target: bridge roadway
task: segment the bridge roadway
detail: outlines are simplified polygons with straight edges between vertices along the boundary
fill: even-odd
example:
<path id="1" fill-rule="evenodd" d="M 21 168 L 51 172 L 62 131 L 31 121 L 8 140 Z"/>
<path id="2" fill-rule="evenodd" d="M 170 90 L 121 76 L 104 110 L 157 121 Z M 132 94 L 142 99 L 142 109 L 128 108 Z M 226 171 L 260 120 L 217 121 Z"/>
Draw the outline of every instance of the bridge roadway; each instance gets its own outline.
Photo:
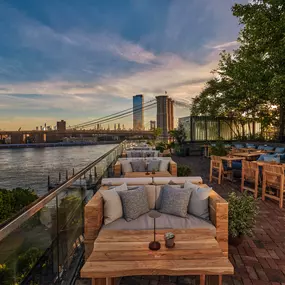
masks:
<path id="1" fill-rule="evenodd" d="M 11 136 L 11 143 L 15 143 L 18 144 L 22 143 L 26 143 L 28 137 L 34 142 L 37 143 L 50 142 L 54 142 L 61 141 L 63 138 L 68 137 L 87 138 L 99 136 L 109 136 L 118 137 L 121 139 L 137 137 L 153 138 L 153 131 L 135 130 L 77 130 L 55 131 L 29 130 L 13 131 L 6 131 L 0 130 L 0 140 L 4 139 Z"/>

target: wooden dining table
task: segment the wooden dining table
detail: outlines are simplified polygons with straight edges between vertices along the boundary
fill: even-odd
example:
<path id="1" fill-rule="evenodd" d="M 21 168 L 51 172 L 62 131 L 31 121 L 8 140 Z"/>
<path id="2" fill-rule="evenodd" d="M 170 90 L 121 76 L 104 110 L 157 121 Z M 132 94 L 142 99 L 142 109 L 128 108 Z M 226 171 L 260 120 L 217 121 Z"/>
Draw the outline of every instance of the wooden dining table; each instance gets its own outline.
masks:
<path id="1" fill-rule="evenodd" d="M 259 152 L 255 151 L 257 152 L 248 152 L 250 153 L 246 152 L 234 153 L 233 156 L 242 157 L 246 159 L 247 160 L 253 160 L 260 156 L 260 155 L 264 154 L 263 152 Z"/>

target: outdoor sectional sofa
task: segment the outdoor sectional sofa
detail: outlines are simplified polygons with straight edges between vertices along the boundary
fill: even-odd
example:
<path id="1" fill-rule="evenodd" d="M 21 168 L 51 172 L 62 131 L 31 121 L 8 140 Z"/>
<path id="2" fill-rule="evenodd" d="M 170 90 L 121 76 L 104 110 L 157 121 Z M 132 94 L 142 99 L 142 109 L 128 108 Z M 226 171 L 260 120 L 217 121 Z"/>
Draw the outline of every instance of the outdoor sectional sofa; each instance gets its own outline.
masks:
<path id="1" fill-rule="evenodd" d="M 169 157 L 163 157 L 165 158 L 159 157 L 155 157 L 157 158 L 122 158 L 117 161 L 114 167 L 114 176 L 116 177 L 120 177 L 128 172 L 133 171 L 133 169 L 131 165 L 131 161 L 134 161 L 143 160 L 146 164 L 151 162 L 152 161 L 163 161 L 160 165 L 160 170 L 157 172 L 163 171 L 167 171 L 173 176 L 177 176 L 177 164 Z M 124 164 L 128 164 L 126 166 L 126 168 Z M 162 170 L 162 167 L 166 168 Z"/>
<path id="2" fill-rule="evenodd" d="M 186 218 L 179 217 L 162 213 L 161 217 L 156 220 L 157 229 L 192 229 L 194 233 L 202 231 L 205 234 L 215 237 L 224 255 L 228 256 L 228 203 L 214 191 L 211 190 L 208 202 L 209 202 L 209 221 L 188 214 Z M 153 220 L 146 214 L 143 215 L 134 220 L 128 222 L 122 218 L 104 226 L 104 202 L 100 191 L 108 191 L 111 186 L 102 186 L 99 191 L 95 194 L 85 207 L 85 217 L 84 221 L 85 233 L 85 250 L 86 258 L 90 255 L 93 250 L 94 242 L 100 231 L 119 230 L 153 230 Z M 163 186 L 159 185 L 143 185 L 144 188 L 147 194 L 149 209 L 155 209 L 159 203 L 160 196 L 160 192 Z M 208 187 L 206 184 L 201 184 L 199 188 Z M 189 239 L 191 239 L 191 235 L 189 235 Z"/>

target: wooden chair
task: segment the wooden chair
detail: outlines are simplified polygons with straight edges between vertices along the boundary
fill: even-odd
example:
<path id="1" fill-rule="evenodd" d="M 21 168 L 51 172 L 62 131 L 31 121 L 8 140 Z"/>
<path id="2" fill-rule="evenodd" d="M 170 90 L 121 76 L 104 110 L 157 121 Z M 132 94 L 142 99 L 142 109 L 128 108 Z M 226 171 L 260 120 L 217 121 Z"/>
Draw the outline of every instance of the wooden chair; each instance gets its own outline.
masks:
<path id="1" fill-rule="evenodd" d="M 244 192 L 244 190 L 247 190 L 254 193 L 254 198 L 256 199 L 258 195 L 258 189 L 259 179 L 258 181 L 259 175 L 259 169 L 257 164 L 256 163 L 243 160 L 242 163 L 242 167 L 241 186 L 241 192 Z M 254 188 L 248 187 L 250 186 L 245 186 L 245 182 L 255 183 L 254 184 Z"/>
<path id="2" fill-rule="evenodd" d="M 220 184 L 224 177 L 230 175 L 232 178 L 232 173 L 233 173 L 231 168 L 225 170 L 224 167 L 221 157 L 217 156 L 211 156 L 210 169 L 210 182 L 212 182 L 212 179 L 216 179 L 218 180 L 218 184 Z M 218 176 L 217 177 L 213 175 L 213 171 L 215 170 L 218 172 Z"/>
<path id="3" fill-rule="evenodd" d="M 266 196 L 267 197 L 271 199 L 279 201 L 279 208 L 283 208 L 284 185 L 284 167 L 280 165 L 275 165 L 269 164 L 263 166 L 263 174 L 262 195 L 262 200 L 264 201 Z M 276 189 L 277 193 L 278 194 L 274 195 L 270 193 L 266 193 L 267 186 Z"/>

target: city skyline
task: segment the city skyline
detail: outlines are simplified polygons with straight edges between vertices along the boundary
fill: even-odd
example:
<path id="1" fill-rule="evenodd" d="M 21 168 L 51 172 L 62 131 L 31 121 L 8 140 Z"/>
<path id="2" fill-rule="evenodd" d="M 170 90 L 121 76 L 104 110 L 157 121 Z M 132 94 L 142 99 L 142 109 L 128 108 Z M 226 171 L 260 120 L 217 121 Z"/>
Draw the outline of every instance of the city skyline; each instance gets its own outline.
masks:
<path id="1" fill-rule="evenodd" d="M 0 6 L 1 25 L 0 60 L 0 129 L 8 129 L 15 130 L 19 128 L 30 129 L 44 122 L 51 125 L 59 119 L 64 119 L 71 125 L 114 113 L 132 106 L 132 95 L 143 93 L 146 102 L 167 91 L 172 98 L 189 100 L 200 92 L 207 80 L 211 78 L 211 70 L 216 67 L 220 51 L 224 49 L 232 50 L 237 45 L 235 41 L 239 30 L 238 22 L 231 14 L 232 1 L 225 0 L 215 1 L 200 0 L 186 1 L 157 0 L 154 4 L 151 0 L 117 1 L 83 1 L 71 0 L 65 3 L 53 0 L 46 2 L 13 0 L 15 1 L 1 1 Z M 145 112 L 145 123 L 155 118 L 155 112 Z M 132 124 L 128 118 L 119 122 L 129 128 Z M 187 115 L 190 111 L 181 109 L 180 116 Z M 246 0 L 239 0 L 238 3 L 246 3 Z"/>

